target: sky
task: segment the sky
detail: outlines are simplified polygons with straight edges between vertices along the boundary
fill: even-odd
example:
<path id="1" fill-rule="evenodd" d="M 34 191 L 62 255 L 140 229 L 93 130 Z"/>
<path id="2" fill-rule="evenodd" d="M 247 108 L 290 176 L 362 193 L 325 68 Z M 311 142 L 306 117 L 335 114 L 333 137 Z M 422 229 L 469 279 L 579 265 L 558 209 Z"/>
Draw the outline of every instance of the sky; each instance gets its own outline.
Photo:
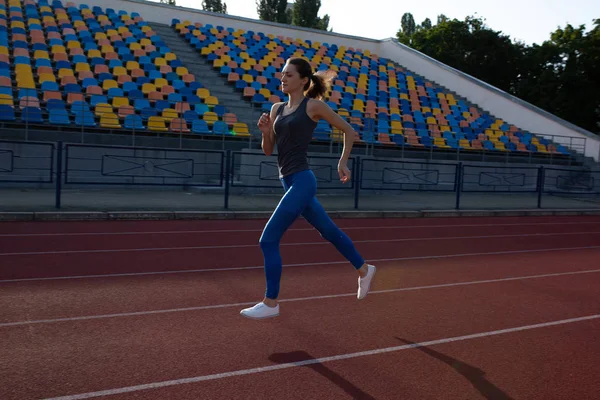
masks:
<path id="1" fill-rule="evenodd" d="M 587 31 L 591 28 L 593 19 L 600 18 L 600 0 L 505 0 L 501 1 L 485 0 L 416 0 L 412 1 L 392 0 L 323 0 L 318 16 L 330 15 L 330 25 L 334 32 L 374 39 L 393 38 L 400 27 L 401 17 L 406 12 L 412 13 L 416 23 L 420 24 L 425 18 L 429 18 L 435 25 L 438 14 L 444 14 L 448 17 L 462 20 L 469 15 L 474 15 L 484 19 L 488 27 L 530 45 L 534 43 L 540 44 L 549 38 L 551 32 L 570 23 L 576 27 L 584 23 Z M 229 15 L 258 19 L 255 0 L 225 0 Z M 201 0 L 176 0 L 179 6 L 201 9 Z"/>

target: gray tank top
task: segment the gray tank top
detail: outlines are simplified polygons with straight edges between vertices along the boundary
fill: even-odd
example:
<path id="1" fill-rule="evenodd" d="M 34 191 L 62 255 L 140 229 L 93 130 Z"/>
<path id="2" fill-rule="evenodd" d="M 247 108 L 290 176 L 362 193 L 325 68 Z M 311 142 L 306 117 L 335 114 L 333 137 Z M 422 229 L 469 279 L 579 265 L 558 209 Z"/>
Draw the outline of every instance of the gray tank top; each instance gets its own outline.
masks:
<path id="1" fill-rule="evenodd" d="M 308 146 L 312 139 L 317 123 L 308 116 L 306 109 L 309 99 L 305 98 L 293 113 L 286 115 L 281 115 L 287 102 L 283 103 L 279 108 L 277 112 L 274 124 L 274 130 L 278 152 L 278 161 L 279 177 L 282 178 L 291 174 L 305 170 L 309 168 L 307 157 Z"/>

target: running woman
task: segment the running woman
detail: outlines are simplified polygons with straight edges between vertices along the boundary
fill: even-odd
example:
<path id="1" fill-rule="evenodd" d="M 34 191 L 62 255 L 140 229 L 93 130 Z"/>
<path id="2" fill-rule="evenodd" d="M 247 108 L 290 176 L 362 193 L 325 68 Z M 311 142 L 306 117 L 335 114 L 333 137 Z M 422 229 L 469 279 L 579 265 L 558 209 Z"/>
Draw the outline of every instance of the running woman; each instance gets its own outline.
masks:
<path id="1" fill-rule="evenodd" d="M 307 157 L 307 150 L 318 121 L 322 119 L 344 132 L 344 145 L 342 154 L 338 164 L 338 174 L 342 183 L 347 183 L 352 175 L 346 164 L 352 149 L 355 132 L 349 124 L 337 114 L 322 100 L 335 73 L 331 71 L 313 73 L 311 65 L 303 58 L 292 58 L 287 60 L 282 72 L 282 91 L 288 95 L 288 101 L 276 103 L 272 106 L 270 114 L 265 113 L 259 118 L 258 126 L 262 133 L 262 149 L 267 156 L 271 155 L 276 143 L 278 150 L 278 162 L 279 176 L 285 193 L 263 230 L 259 243 L 264 257 L 264 269 L 266 277 L 266 291 L 264 299 L 253 307 L 241 310 L 241 315 L 255 320 L 279 316 L 279 306 L 277 299 L 279 295 L 282 270 L 282 259 L 280 253 L 280 241 L 283 235 L 296 219 L 301 215 L 353 265 L 359 276 L 357 298 L 362 299 L 367 295 L 376 270 L 375 266 L 366 263 L 356 249 L 350 238 L 336 226 L 317 199 L 316 194 L 317 187 L 315 175 L 309 167 Z"/>

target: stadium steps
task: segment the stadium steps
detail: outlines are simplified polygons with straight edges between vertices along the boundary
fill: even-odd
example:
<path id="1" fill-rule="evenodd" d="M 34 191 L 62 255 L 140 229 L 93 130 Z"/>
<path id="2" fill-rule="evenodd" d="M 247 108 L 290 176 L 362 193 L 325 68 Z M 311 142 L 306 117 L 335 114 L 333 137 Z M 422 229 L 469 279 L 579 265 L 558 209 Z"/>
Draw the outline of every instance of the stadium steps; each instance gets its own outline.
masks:
<path id="1" fill-rule="evenodd" d="M 219 103 L 227 108 L 237 116 L 239 122 L 246 123 L 251 134 L 257 136 L 260 134 L 255 124 L 261 113 L 259 109 L 253 108 L 251 104 L 244 102 L 240 93 L 236 92 L 235 88 L 229 85 L 226 80 L 221 77 L 218 72 L 212 68 L 211 64 L 206 61 L 199 52 L 188 43 L 185 39 L 180 37 L 169 25 L 147 22 L 151 27 L 160 37 L 178 58 L 203 86 L 219 99 Z"/>

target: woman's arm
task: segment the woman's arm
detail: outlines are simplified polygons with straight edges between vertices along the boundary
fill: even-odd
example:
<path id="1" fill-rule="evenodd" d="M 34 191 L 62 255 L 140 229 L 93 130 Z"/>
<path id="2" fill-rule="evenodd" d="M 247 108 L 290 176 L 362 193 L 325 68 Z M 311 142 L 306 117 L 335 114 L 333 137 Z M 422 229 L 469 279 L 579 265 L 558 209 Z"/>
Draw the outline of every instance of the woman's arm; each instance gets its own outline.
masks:
<path id="1" fill-rule="evenodd" d="M 350 179 L 350 172 L 347 167 L 347 162 L 351 153 L 356 133 L 350 124 L 334 111 L 325 103 L 321 101 L 312 99 L 310 102 L 307 111 L 310 117 L 314 120 L 323 119 L 331 125 L 344 133 L 344 142 L 343 151 L 339 161 L 338 170 L 340 174 L 340 178 L 344 183 Z"/>
<path id="2" fill-rule="evenodd" d="M 271 109 L 270 115 L 265 113 L 262 114 L 257 125 L 262 133 L 262 139 L 261 146 L 264 153 L 268 156 L 272 155 L 275 145 L 275 136 L 273 126 L 277 111 L 282 103 L 274 103 Z"/>

